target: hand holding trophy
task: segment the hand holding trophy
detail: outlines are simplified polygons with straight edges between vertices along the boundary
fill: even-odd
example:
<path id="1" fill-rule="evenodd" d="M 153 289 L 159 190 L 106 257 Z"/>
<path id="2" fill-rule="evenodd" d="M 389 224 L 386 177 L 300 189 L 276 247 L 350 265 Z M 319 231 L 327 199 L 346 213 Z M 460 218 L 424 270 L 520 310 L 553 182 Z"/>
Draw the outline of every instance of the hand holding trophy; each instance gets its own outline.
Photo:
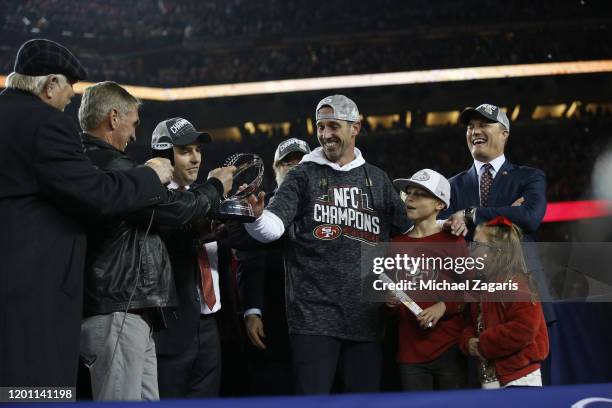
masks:
<path id="1" fill-rule="evenodd" d="M 233 175 L 233 181 L 231 187 L 227 192 L 226 197 L 221 203 L 218 211 L 213 217 L 220 220 L 236 220 L 242 222 L 253 222 L 256 218 L 253 209 L 247 201 L 247 197 L 256 192 L 259 188 L 263 179 L 264 167 L 263 161 L 260 156 L 249 153 L 239 153 L 231 156 L 224 162 L 224 167 L 229 167 L 234 166 L 236 169 Z"/>
<path id="2" fill-rule="evenodd" d="M 225 197 L 229 192 L 232 188 L 233 182 L 233 176 L 236 170 L 235 166 L 230 166 L 228 167 L 222 167 L 216 168 L 212 170 L 208 173 L 208 179 L 215 178 L 221 182 L 223 186 L 223 196 Z"/>

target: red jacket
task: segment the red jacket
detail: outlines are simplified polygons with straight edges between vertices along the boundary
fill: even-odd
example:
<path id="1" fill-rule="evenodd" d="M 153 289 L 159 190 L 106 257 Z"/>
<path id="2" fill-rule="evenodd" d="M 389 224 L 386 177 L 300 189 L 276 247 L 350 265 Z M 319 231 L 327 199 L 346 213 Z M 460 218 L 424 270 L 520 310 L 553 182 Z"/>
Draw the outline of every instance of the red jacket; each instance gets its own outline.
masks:
<path id="1" fill-rule="evenodd" d="M 478 337 L 475 333 L 475 326 L 478 315 L 478 303 L 471 304 L 471 322 L 464 328 L 460 342 L 460 347 L 464 353 L 468 354 L 468 340 L 473 337 L 479 338 L 479 353 L 488 360 L 493 362 L 498 380 L 502 386 L 512 381 L 522 377 L 540 368 L 541 362 L 548 355 L 549 345 L 546 325 L 540 303 L 524 302 L 482 302 L 484 325 L 485 329 Z M 525 284 L 519 281 L 519 289 L 525 289 Z"/>

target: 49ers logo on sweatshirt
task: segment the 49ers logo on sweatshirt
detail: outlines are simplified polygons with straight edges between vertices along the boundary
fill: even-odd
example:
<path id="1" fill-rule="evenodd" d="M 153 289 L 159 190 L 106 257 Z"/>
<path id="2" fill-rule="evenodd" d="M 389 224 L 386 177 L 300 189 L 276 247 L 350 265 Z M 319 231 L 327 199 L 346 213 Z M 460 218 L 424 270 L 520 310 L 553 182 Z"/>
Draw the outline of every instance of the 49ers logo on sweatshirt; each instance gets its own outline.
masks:
<path id="1" fill-rule="evenodd" d="M 326 225 L 320 225 L 314 229 L 313 233 L 316 238 L 323 240 L 332 240 L 337 238 L 341 235 L 342 231 L 341 227 L 337 225 L 324 224 Z"/>

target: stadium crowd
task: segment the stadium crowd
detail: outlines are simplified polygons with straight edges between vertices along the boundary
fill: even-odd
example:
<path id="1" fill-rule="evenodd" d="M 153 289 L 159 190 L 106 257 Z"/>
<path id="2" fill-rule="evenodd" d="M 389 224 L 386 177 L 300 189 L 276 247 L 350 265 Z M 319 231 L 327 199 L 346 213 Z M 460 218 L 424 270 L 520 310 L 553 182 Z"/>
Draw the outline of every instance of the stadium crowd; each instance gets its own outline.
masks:
<path id="1" fill-rule="evenodd" d="M 313 8 L 309 2 L 302 0 L 264 0 L 256 2 L 241 0 L 208 0 L 203 2 L 195 0 L 142 0 L 130 7 L 118 0 L 96 0 L 83 4 L 77 1 L 29 0 L 23 1 L 9 0 L 3 3 L 4 27 L 10 31 L 32 32 L 32 28 L 38 28 L 42 34 L 57 34 L 69 30 L 73 36 L 109 39 L 157 39 L 167 37 L 177 41 L 186 38 L 223 38 L 255 35 L 260 36 L 348 33 L 364 31 L 376 31 L 380 32 L 428 26 L 448 26 L 459 27 L 466 26 L 465 11 L 467 4 L 459 4 L 450 0 L 442 0 L 426 7 L 419 7 L 419 1 L 381 0 L 356 4 L 348 0 L 338 0 L 329 4 L 325 10 Z M 472 3 L 479 6 L 471 10 L 472 17 L 487 16 L 487 24 L 526 23 L 537 21 L 545 14 L 548 21 L 558 21 L 570 17 L 577 19 L 607 16 L 607 9 L 605 1 L 574 2 L 570 3 L 560 0 L 537 4 L 524 0 L 514 2 L 513 6 L 498 14 L 498 3 L 491 0 L 485 0 Z M 338 24 L 330 27 L 324 19 L 332 14 Z M 109 21 L 102 25 L 96 23 L 102 18 Z"/>
<path id="2" fill-rule="evenodd" d="M 308 2 L 295 0 L 286 2 L 273 0 L 258 2 L 239 1 L 141 1 L 128 8 L 120 1 L 94 1 L 78 5 L 68 2 L 30 0 L 26 2 L 12 1 L 3 3 L 3 41 L 5 47 L 14 46 L 26 36 L 39 35 L 63 41 L 78 53 L 90 68 L 91 80 L 100 80 L 111 77 L 122 83 L 165 87 L 324 76 L 472 66 L 597 59 L 610 55 L 609 18 L 603 2 L 576 3 L 571 7 L 556 7 L 552 4 L 536 5 L 525 1 L 512 7 L 503 17 L 494 11 L 499 6 L 493 1 L 482 1 L 470 10 L 471 18 L 466 19 L 462 10 L 468 7 L 447 0 L 430 7 L 406 7 L 403 1 L 387 0 L 356 5 L 344 0 L 332 3 L 325 11 L 313 10 Z M 0 59 L 0 68 L 9 73 L 14 56 L 6 52 Z M 325 15 L 335 15 L 333 27 L 325 23 Z M 546 23 L 536 19 L 544 11 L 547 16 Z"/>

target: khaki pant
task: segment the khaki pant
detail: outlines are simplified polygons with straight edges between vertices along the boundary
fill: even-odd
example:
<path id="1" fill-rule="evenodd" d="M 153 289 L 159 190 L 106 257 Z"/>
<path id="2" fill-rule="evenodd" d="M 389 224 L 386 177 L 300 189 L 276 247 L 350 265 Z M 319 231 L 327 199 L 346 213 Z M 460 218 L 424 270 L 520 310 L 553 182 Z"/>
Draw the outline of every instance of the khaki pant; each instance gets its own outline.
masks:
<path id="1" fill-rule="evenodd" d="M 151 328 L 141 315 L 129 313 L 116 312 L 103 315 L 98 315 L 87 318 L 82 322 L 81 329 L 80 356 L 82 360 L 89 369 L 91 377 L 93 400 L 159 400 L 155 346 Z"/>

